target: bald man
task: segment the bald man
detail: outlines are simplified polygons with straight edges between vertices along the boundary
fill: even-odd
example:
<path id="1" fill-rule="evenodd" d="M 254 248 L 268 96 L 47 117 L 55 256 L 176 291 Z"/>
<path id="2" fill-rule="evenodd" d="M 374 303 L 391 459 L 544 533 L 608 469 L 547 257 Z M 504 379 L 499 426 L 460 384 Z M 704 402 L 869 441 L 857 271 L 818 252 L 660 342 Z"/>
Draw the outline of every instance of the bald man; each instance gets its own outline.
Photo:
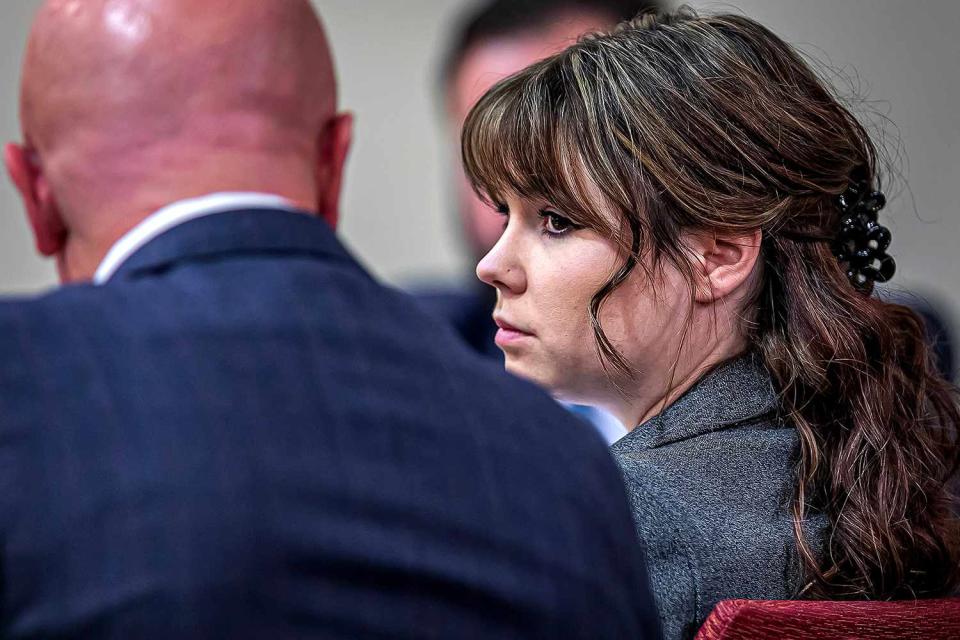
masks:
<path id="1" fill-rule="evenodd" d="M 541 393 L 477 356 L 406 298 L 373 282 L 333 235 L 352 122 L 337 110 L 332 63 L 320 23 L 306 0 L 54 0 L 43 5 L 28 44 L 22 87 L 23 142 L 5 148 L 6 166 L 23 199 L 39 252 L 55 259 L 64 288 L 37 299 L 0 302 L 0 635 L 11 638 L 646 638 L 657 631 L 621 480 L 601 441 Z"/>

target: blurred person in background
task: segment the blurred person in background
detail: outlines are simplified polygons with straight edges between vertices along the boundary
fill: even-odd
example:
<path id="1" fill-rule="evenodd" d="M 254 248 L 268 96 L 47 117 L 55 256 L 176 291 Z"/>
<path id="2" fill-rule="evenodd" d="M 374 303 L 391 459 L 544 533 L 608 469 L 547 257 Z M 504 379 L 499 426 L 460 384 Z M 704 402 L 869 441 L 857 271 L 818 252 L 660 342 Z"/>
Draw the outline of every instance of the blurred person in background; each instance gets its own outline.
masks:
<path id="1" fill-rule="evenodd" d="M 611 449 L 624 469 L 667 639 L 690 638 L 718 601 L 726 599 L 893 599 L 952 595 L 960 577 L 960 529 L 949 484 L 958 469 L 958 391 L 938 374 L 917 313 L 875 295 L 874 285 L 892 278 L 891 235 L 879 216 L 885 204 L 874 143 L 866 130 L 795 50 L 762 26 L 741 15 L 701 16 L 688 11 L 627 22 L 609 34 L 593 36 L 499 83 L 480 99 L 464 124 L 463 158 L 471 183 L 502 216 L 506 229 L 476 269 L 480 278 L 497 290 L 497 344 L 505 351 L 507 370 L 540 383 L 562 400 L 605 406 L 633 429 Z"/>
<path id="2" fill-rule="evenodd" d="M 460 135 L 465 118 L 476 101 L 496 82 L 572 44 L 583 34 L 609 28 L 619 22 L 658 8 L 660 3 L 650 0 L 485 0 L 472 7 L 453 30 L 453 37 L 441 67 L 441 85 L 446 134 L 456 162 L 451 168 L 451 179 L 462 236 L 474 264 L 493 247 L 503 231 L 503 221 L 474 192 L 463 174 L 459 158 Z M 497 328 L 491 317 L 496 295 L 493 290 L 472 278 L 460 287 L 421 288 L 417 293 L 424 306 L 433 313 L 450 321 L 467 343 L 478 352 L 502 362 L 502 354 L 493 341 Z M 610 443 L 626 433 L 622 424 L 603 410 L 571 405 L 570 409 L 593 424 Z"/>
<path id="3" fill-rule="evenodd" d="M 21 109 L 23 143 L 6 146 L 5 163 L 20 193 L 41 254 L 55 258 L 64 287 L 46 296 L 0 302 L 0 558 L 3 638 L 653 638 L 657 626 L 621 476 L 602 441 L 539 390 L 471 351 L 407 297 L 376 284 L 333 234 L 353 120 L 337 110 L 335 73 L 323 30 L 308 0 L 52 0 L 44 4 L 33 27 L 24 64 Z"/>
<path id="4" fill-rule="evenodd" d="M 947 381 L 960 382 L 956 352 L 956 343 L 955 332 L 950 328 L 956 325 L 956 320 L 949 305 L 942 301 L 917 292 L 917 290 L 905 290 L 892 287 L 890 291 L 882 291 L 882 295 L 892 302 L 908 306 L 916 312 L 923 320 L 928 341 L 931 346 L 936 367 Z"/>

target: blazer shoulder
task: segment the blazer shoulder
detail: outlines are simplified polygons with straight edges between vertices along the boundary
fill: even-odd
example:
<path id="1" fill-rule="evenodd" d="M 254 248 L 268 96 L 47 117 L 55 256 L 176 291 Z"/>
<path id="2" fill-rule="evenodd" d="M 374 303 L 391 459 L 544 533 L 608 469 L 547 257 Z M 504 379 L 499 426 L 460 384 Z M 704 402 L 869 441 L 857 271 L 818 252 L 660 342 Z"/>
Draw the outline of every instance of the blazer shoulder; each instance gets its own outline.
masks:
<path id="1" fill-rule="evenodd" d="M 702 608 L 700 583 L 702 560 L 698 542 L 705 539 L 706 532 L 701 531 L 700 523 L 689 514 L 688 505 L 679 488 L 682 484 L 671 471 L 658 464 L 649 451 L 624 449 L 614 446 L 612 453 L 624 477 L 628 497 L 638 536 L 644 551 L 651 586 L 660 614 L 663 630 L 663 637 L 667 639 L 692 637 Z"/>
<path id="2" fill-rule="evenodd" d="M 715 431 L 660 446 L 649 447 L 641 434 L 625 438 L 613 446 L 613 453 L 626 479 L 630 501 L 640 537 L 648 541 L 653 587 L 662 594 L 676 587 L 656 585 L 658 574 L 691 590 L 686 601 L 664 606 L 684 605 L 684 611 L 694 610 L 688 621 L 703 621 L 717 601 L 728 598 L 781 599 L 789 597 L 795 580 L 793 569 L 793 529 L 789 503 L 791 497 L 793 458 L 798 438 L 794 429 L 766 419 L 741 426 Z"/>

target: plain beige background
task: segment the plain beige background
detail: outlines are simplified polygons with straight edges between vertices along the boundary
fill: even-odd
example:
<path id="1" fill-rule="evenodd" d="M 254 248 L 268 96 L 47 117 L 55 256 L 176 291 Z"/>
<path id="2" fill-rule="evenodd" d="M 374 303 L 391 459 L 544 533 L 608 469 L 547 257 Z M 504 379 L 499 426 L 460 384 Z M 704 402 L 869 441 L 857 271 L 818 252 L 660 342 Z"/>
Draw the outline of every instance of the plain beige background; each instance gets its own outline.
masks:
<path id="1" fill-rule="evenodd" d="M 365 264 L 387 281 L 398 284 L 468 278 L 472 267 L 463 255 L 446 179 L 455 158 L 442 131 L 436 83 L 437 67 L 451 20 L 470 0 L 314 0 L 326 22 L 334 46 L 342 88 L 342 104 L 357 115 L 356 144 L 346 188 L 342 235 Z M 872 101 L 871 106 L 894 122 L 883 127 L 887 141 L 899 138 L 903 158 L 900 165 L 910 191 L 895 192 L 885 218 L 894 232 L 893 252 L 901 268 L 896 283 L 960 310 L 960 115 L 960 44 L 954 31 L 960 22 L 960 2 L 949 0 L 742 0 L 728 4 L 693 2 L 697 8 L 740 11 L 759 20 L 800 48 L 842 71 Z M 52 265 L 37 258 L 15 192 L 4 178 L 0 182 L 0 292 L 34 292 L 54 285 Z M 0 139 L 17 138 L 16 98 L 21 53 L 32 14 L 41 0 L 4 0 L 0 21 Z"/>

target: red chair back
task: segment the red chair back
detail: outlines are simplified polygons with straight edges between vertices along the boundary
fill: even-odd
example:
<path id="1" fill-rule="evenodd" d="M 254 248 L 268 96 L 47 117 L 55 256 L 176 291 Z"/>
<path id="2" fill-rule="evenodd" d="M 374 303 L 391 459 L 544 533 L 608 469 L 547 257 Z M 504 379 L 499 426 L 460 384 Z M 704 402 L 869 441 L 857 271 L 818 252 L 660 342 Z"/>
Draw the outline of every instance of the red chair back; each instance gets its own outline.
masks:
<path id="1" fill-rule="evenodd" d="M 844 639 L 897 640 L 960 639 L 960 598 L 887 602 L 867 601 L 771 601 L 729 600 L 721 602 L 716 606 L 696 636 L 696 640 L 825 640 Z"/>

